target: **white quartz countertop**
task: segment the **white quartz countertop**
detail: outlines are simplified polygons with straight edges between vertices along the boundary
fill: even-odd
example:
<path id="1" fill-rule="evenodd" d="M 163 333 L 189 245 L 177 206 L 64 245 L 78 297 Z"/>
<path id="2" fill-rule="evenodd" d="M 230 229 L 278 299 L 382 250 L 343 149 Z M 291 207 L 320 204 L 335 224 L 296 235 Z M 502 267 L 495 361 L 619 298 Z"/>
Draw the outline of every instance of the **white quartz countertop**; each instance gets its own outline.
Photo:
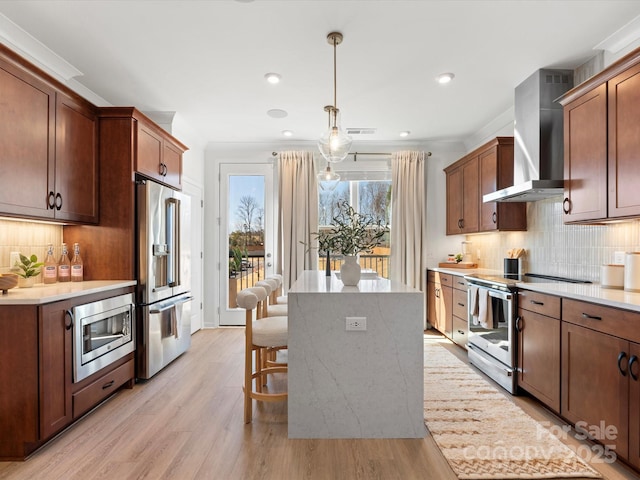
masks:
<path id="1" fill-rule="evenodd" d="M 290 289 L 288 293 L 398 293 L 419 293 L 419 290 L 401 283 L 382 278 L 369 273 L 363 274 L 360 281 L 357 286 L 345 286 L 339 278 L 339 272 L 332 272 L 330 277 L 327 277 L 324 271 L 304 271 Z"/>
<path id="2" fill-rule="evenodd" d="M 519 282 L 515 284 L 518 288 L 590 302 L 633 311 L 640 312 L 640 293 L 628 292 L 621 289 L 604 288 L 598 283 L 587 284 L 561 283 L 557 282 L 541 283 L 529 283 Z M 431 270 L 461 276 L 472 274 L 502 275 L 503 272 L 489 269 L 462 269 L 452 268 L 434 267 L 428 269 Z"/>
<path id="3" fill-rule="evenodd" d="M 0 306 L 5 305 L 22 305 L 29 304 L 36 305 L 49 303 L 95 293 L 136 285 L 136 280 L 109 280 L 107 281 L 94 281 L 72 282 L 49 284 L 37 284 L 31 288 L 15 288 L 8 290 L 7 294 L 0 294 Z"/>

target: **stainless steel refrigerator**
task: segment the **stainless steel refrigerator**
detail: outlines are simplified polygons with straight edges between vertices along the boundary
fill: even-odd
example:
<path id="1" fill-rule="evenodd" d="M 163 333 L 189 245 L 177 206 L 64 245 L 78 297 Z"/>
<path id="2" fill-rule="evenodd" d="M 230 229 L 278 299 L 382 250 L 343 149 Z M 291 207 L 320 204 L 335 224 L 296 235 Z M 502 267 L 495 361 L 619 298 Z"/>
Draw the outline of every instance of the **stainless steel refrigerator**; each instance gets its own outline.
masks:
<path id="1" fill-rule="evenodd" d="M 137 262 L 137 317 L 136 374 L 139 379 L 149 379 L 188 349 L 191 342 L 191 305 L 190 284 L 191 272 L 190 231 L 191 201 L 189 196 L 149 180 L 137 177 L 137 219 L 138 223 L 137 242 L 138 257 Z"/>

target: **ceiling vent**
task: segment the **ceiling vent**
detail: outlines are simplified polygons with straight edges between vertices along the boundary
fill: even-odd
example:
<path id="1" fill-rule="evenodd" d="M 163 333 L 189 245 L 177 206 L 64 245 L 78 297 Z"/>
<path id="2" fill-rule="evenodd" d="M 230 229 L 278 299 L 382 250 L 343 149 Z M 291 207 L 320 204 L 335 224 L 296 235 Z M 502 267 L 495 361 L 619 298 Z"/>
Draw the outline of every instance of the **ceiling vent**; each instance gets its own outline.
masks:
<path id="1" fill-rule="evenodd" d="M 376 132 L 376 128 L 347 128 L 345 132 L 349 135 L 368 135 L 375 134 Z"/>

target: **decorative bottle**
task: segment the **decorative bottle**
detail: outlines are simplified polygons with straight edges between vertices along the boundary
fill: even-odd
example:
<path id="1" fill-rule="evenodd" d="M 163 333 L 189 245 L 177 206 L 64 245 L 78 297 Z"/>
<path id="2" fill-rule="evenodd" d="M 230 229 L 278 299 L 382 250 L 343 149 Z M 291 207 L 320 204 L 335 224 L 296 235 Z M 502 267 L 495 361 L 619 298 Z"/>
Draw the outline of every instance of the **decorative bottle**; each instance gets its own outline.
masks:
<path id="1" fill-rule="evenodd" d="M 71 280 L 74 282 L 78 282 L 83 281 L 83 262 L 80 253 L 80 248 L 78 243 L 74 243 L 73 250 L 74 248 L 74 253 L 73 258 L 71 262 Z"/>
<path id="2" fill-rule="evenodd" d="M 43 275 L 43 280 L 44 284 L 52 284 L 57 282 L 57 275 L 58 265 L 53 255 L 53 244 L 48 245 L 47 255 L 44 262 Z"/>
<path id="3" fill-rule="evenodd" d="M 58 266 L 58 282 L 69 282 L 71 279 L 71 274 L 70 261 L 68 256 L 68 252 L 66 243 L 62 243 L 62 252 Z"/>

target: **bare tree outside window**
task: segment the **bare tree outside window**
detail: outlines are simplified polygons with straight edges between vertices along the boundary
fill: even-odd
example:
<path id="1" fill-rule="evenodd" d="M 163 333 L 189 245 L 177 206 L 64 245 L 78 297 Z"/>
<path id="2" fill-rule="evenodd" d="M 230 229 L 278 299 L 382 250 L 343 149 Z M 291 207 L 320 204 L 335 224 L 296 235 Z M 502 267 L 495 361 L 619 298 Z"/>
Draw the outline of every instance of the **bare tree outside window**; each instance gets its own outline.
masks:
<path id="1" fill-rule="evenodd" d="M 249 233 L 253 232 L 255 228 L 254 221 L 258 214 L 260 207 L 255 197 L 251 196 L 241 196 L 239 204 L 236 213 L 239 223 L 243 227 L 241 228 Z"/>
<path id="2" fill-rule="evenodd" d="M 373 216 L 376 221 L 389 222 L 389 194 L 391 186 L 389 181 L 358 181 L 359 207 L 359 213 L 366 214 Z"/>
<path id="3" fill-rule="evenodd" d="M 342 202 L 349 202 L 350 195 L 349 188 L 349 182 L 340 182 L 334 191 L 321 191 L 319 195 L 319 218 L 318 222 L 320 226 L 325 226 L 330 225 L 332 220 L 339 211 L 338 204 Z"/>

